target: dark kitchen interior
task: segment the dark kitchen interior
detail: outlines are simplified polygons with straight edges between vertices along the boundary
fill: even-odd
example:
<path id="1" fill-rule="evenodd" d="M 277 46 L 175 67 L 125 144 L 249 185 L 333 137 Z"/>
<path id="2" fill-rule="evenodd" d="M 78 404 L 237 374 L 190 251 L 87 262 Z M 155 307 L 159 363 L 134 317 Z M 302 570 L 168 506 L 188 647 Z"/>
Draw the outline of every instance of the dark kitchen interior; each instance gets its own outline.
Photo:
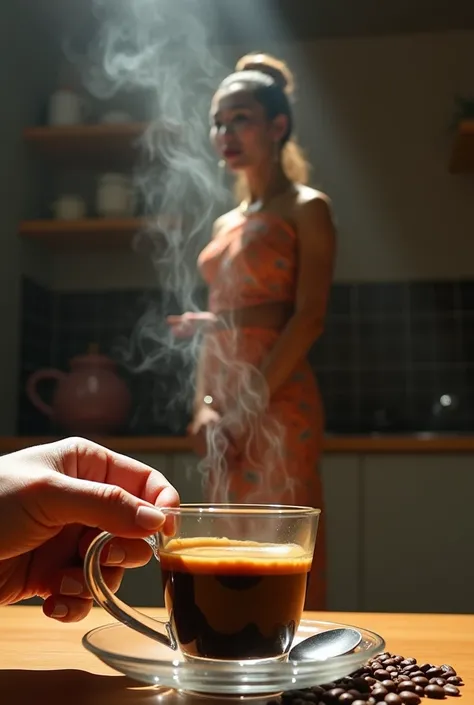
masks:
<path id="1" fill-rule="evenodd" d="M 244 52 L 259 49 L 284 57 L 298 76 L 296 115 L 298 138 L 313 165 L 311 184 L 331 194 L 338 232 L 338 257 L 325 330 L 309 355 L 323 394 L 326 416 L 325 454 L 321 465 L 328 516 L 328 608 L 350 610 L 472 612 L 472 563 L 464 560 L 474 538 L 471 507 L 474 488 L 474 133 L 474 6 L 471 0 L 390 0 L 382 3 L 371 0 L 202 0 L 202 12 L 210 34 L 210 50 L 228 70 Z M 138 321 L 147 311 L 157 323 L 167 313 L 181 313 L 180 305 L 165 292 L 149 252 L 135 237 L 146 228 L 147 210 L 139 198 L 115 211 L 107 208 L 107 188 L 123 192 L 139 160 L 137 144 L 152 116 L 149 94 L 125 91 L 103 101 L 90 94 L 77 68 L 74 51 L 85 51 L 95 23 L 90 0 L 7 0 L 0 6 L 0 37 L 19 36 L 0 62 L 2 153 L 0 176 L 2 191 L 0 254 L 0 312 L 3 334 L 0 349 L 0 452 L 7 452 L 75 432 L 64 415 L 50 416 L 33 403 L 27 384 L 37 372 L 54 369 L 53 377 L 39 381 L 35 391 L 47 407 L 53 402 L 59 372 L 70 374 L 72 358 L 98 352 L 115 363 L 114 374 L 131 398 L 131 406 L 112 430 L 91 432 L 91 437 L 160 468 L 177 487 L 184 501 L 201 501 L 201 480 L 186 437 L 190 413 L 192 365 L 178 345 L 144 368 L 130 352 Z M 410 542 L 415 534 L 422 555 L 406 553 L 404 574 L 381 574 L 380 557 L 398 553 L 397 537 Z M 157 604 L 159 590 L 142 576 L 127 577 L 123 593 L 136 604 Z M 80 110 L 71 127 L 54 125 L 54 100 L 65 86 L 76 97 L 66 109 Z M 439 577 L 439 560 L 446 555 L 463 568 L 455 586 L 450 576 Z M 206 289 L 196 281 L 193 301 L 206 308 Z M 349 536 L 342 523 L 353 526 Z M 462 529 L 458 517 L 468 517 Z"/>

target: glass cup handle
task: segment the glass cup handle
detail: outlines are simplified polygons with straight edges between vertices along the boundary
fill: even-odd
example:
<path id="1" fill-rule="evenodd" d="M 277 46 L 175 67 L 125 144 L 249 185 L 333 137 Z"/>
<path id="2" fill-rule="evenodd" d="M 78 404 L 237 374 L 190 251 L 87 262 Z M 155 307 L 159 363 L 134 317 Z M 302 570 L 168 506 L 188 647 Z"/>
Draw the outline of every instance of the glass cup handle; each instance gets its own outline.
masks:
<path id="1" fill-rule="evenodd" d="M 85 556 L 84 567 L 84 572 L 86 584 L 97 604 L 122 623 L 144 635 L 151 638 L 172 649 L 177 650 L 177 644 L 170 623 L 156 620 L 129 606 L 113 594 L 104 581 L 101 570 L 100 561 L 102 550 L 115 536 L 107 532 L 102 532 L 92 541 Z M 155 556 L 159 561 L 156 538 L 152 536 L 144 539 L 152 549 Z"/>

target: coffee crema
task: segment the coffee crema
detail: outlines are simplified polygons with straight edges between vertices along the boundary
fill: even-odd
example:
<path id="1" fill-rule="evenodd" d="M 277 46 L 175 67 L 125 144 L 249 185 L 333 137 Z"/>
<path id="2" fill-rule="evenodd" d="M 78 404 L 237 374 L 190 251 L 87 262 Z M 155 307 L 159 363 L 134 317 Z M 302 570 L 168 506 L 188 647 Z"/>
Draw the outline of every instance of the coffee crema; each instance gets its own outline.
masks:
<path id="1" fill-rule="evenodd" d="M 165 603 L 183 654 L 188 657 L 223 659 L 261 659 L 281 657 L 289 650 L 300 621 L 305 599 L 307 581 L 313 558 L 300 545 L 238 541 L 223 538 L 172 539 L 159 553 L 163 577 Z"/>

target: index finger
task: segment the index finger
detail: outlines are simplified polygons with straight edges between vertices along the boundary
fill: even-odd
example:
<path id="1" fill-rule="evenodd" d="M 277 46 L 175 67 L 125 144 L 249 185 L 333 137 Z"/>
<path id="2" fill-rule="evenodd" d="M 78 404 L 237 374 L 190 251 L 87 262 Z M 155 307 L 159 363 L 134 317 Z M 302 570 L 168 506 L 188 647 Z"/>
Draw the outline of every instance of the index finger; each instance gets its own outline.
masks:
<path id="1" fill-rule="evenodd" d="M 172 506 L 179 506 L 180 500 L 176 490 L 160 472 L 147 465 L 127 456 L 115 452 L 91 441 L 79 438 L 71 438 L 43 446 L 44 451 L 59 461 L 54 463 L 55 469 L 70 477 L 119 486 L 133 495 L 159 507 Z"/>

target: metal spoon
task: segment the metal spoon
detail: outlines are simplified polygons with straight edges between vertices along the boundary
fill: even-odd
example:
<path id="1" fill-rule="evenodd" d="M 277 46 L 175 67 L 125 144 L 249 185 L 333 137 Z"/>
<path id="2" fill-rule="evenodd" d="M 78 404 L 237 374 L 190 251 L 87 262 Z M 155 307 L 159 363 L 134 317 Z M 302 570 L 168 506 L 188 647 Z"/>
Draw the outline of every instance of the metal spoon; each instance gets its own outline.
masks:
<path id="1" fill-rule="evenodd" d="M 314 660 L 323 660 L 328 658 L 332 658 L 346 654 L 354 650 L 360 643 L 362 639 L 360 632 L 351 628 L 337 628 L 328 631 L 320 632 L 301 641 L 292 648 L 289 653 L 289 660 L 297 661 Z"/>

